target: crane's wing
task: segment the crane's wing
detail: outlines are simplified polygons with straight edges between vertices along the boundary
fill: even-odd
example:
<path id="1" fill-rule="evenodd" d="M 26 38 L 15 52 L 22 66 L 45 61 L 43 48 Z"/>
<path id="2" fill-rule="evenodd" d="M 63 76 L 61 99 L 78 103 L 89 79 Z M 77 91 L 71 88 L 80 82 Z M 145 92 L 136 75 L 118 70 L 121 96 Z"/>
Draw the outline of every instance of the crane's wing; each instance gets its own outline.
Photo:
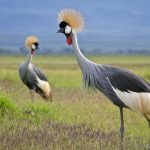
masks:
<path id="1" fill-rule="evenodd" d="M 150 113 L 150 108 L 149 110 L 150 102 L 150 84 L 142 78 L 138 76 L 127 70 L 126 70 L 119 68 L 109 66 L 105 66 L 103 67 L 107 70 L 106 77 L 108 81 L 112 87 L 114 91 L 120 100 L 128 107 L 134 110 L 136 110 L 146 115 Z"/>
<path id="2" fill-rule="evenodd" d="M 114 88 L 119 90 L 123 92 L 130 92 L 128 91 L 135 92 L 139 92 L 137 93 L 146 92 L 150 92 L 150 84 L 142 78 L 138 76 L 127 70 L 115 67 L 109 66 L 104 65 L 104 69 L 105 67 L 107 71 L 107 78 L 113 87 Z"/>
<path id="3" fill-rule="evenodd" d="M 38 76 L 39 79 L 44 81 L 48 81 L 47 77 L 46 77 L 40 69 L 33 65 L 32 64 L 32 68 L 37 76 Z"/>

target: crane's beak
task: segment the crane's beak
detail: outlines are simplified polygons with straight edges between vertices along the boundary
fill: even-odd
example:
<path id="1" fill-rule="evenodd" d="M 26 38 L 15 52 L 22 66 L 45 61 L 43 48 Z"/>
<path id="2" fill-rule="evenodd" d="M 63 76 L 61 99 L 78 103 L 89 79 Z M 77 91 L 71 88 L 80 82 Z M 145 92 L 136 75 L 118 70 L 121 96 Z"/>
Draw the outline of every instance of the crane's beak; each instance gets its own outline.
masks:
<path id="1" fill-rule="evenodd" d="M 35 50 L 40 50 L 39 46 L 36 46 Z"/>
<path id="2" fill-rule="evenodd" d="M 64 29 L 62 28 L 61 28 L 55 33 L 64 33 Z"/>

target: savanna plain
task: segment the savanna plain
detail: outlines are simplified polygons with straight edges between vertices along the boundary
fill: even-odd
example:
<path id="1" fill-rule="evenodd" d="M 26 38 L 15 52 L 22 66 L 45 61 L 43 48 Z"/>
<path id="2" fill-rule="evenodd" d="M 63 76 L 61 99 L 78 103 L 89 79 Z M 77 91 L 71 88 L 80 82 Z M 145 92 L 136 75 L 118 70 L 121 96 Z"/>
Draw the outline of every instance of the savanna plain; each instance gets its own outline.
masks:
<path id="1" fill-rule="evenodd" d="M 61 56 L 57 55 L 50 55 L 48 56 L 35 56 L 33 59 L 33 63 L 43 70 L 43 71 L 47 76 L 52 89 L 53 97 L 53 101 L 51 102 L 42 100 L 41 96 L 35 95 L 35 101 L 32 102 L 29 91 L 25 85 L 23 85 L 19 77 L 18 70 L 19 64 L 24 60 L 26 56 L 0 56 L 0 149 L 5 150 L 78 150 L 76 149 L 83 150 L 117 150 L 121 149 L 128 150 L 144 150 L 150 148 L 150 131 L 146 119 L 140 114 L 126 108 L 124 112 L 125 122 L 125 135 L 124 142 L 121 143 L 119 135 L 120 118 L 119 113 L 119 109 L 110 102 L 107 98 L 97 91 L 90 89 L 85 89 L 83 85 L 82 76 L 81 72 L 73 55 L 68 55 Z M 114 65 L 119 67 L 126 68 L 141 76 L 145 79 L 150 82 L 150 56 L 86 56 L 91 60 L 98 63 Z"/>

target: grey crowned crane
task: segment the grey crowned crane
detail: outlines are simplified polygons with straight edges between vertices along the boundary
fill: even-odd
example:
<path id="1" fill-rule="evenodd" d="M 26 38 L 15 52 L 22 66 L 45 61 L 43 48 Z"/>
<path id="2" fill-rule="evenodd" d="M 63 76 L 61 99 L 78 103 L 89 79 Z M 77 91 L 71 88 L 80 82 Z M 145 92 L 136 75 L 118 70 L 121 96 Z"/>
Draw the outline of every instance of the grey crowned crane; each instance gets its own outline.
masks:
<path id="1" fill-rule="evenodd" d="M 46 76 L 45 76 L 41 70 L 32 64 L 31 63 L 32 58 L 35 53 L 36 50 L 40 48 L 39 47 L 38 38 L 34 36 L 30 36 L 26 38 L 25 43 L 26 46 L 29 50 L 29 54 L 26 60 L 20 65 L 19 70 L 19 74 L 22 81 L 29 89 L 30 91 L 32 100 L 34 100 L 34 92 L 38 93 L 43 99 L 52 101 L 52 96 L 51 89 Z"/>
<path id="2" fill-rule="evenodd" d="M 58 31 L 59 33 L 63 33 L 66 37 L 67 44 L 72 45 L 74 53 L 75 56 L 82 72 L 84 82 L 85 86 L 94 88 L 98 90 L 104 94 L 108 99 L 112 101 L 113 104 L 119 107 L 120 111 L 120 122 L 121 120 L 120 128 L 121 138 L 123 141 L 124 133 L 124 125 L 123 108 L 127 108 L 135 110 L 140 112 L 146 118 L 150 126 L 150 84 L 142 78 L 138 76 L 127 70 L 116 67 L 110 66 L 109 65 L 97 64 L 89 60 L 84 56 L 80 50 L 78 43 L 76 32 L 82 30 L 84 26 L 84 20 L 82 16 L 79 11 L 72 9 L 63 9 L 58 13 L 58 18 L 60 23 L 59 25 L 60 29 Z"/>

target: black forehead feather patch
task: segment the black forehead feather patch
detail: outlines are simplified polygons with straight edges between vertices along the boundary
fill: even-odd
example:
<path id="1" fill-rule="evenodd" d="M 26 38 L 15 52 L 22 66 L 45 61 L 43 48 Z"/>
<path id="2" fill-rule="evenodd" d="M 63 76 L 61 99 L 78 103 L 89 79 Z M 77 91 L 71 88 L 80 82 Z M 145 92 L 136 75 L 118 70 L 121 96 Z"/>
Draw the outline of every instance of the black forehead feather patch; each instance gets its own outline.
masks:
<path id="1" fill-rule="evenodd" d="M 36 45 L 34 46 L 39 46 L 38 42 L 36 42 L 32 44 Z"/>
<path id="2" fill-rule="evenodd" d="M 69 24 L 64 21 L 62 21 L 61 23 L 60 21 L 59 27 L 62 28 L 67 27 L 65 26 Z"/>

